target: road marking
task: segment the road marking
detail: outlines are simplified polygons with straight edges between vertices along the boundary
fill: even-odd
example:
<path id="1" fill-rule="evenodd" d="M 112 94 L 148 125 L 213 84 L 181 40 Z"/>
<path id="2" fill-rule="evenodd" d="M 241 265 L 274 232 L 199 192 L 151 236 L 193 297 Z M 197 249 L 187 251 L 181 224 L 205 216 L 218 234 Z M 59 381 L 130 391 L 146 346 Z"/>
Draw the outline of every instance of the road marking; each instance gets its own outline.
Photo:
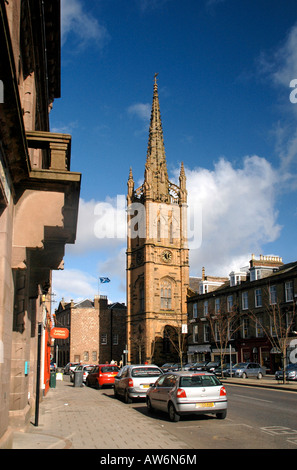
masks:
<path id="1" fill-rule="evenodd" d="M 269 403 L 273 403 L 273 401 L 261 399 L 253 397 L 246 396 L 237 394 L 234 394 L 234 396 L 242 397 L 243 398 L 247 398 L 254 401 L 255 400 L 256 400 Z"/>
<path id="2" fill-rule="evenodd" d="M 297 430 L 292 429 L 287 427 L 279 426 L 267 426 L 269 427 L 265 427 L 259 428 L 263 431 L 272 435 L 284 435 L 293 434 L 293 435 L 297 434 Z"/>

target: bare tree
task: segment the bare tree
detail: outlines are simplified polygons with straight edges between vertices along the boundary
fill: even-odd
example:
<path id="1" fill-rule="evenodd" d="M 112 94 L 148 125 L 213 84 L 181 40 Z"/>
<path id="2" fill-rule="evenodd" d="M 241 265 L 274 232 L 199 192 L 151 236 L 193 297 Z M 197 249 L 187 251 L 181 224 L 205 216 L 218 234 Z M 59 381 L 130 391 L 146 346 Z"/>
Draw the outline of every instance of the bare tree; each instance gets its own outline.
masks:
<path id="1" fill-rule="evenodd" d="M 132 332 L 130 338 L 131 348 L 133 347 L 134 350 L 136 350 L 136 354 L 137 360 L 135 361 L 141 364 L 142 362 L 142 353 L 145 347 L 145 338 L 144 331 L 141 325 L 140 324 L 135 328 L 134 335 Z"/>
<path id="2" fill-rule="evenodd" d="M 283 366 L 283 383 L 287 382 L 285 374 L 287 363 L 287 352 L 288 340 L 291 335 L 292 330 L 296 317 L 295 304 L 293 301 L 289 308 L 287 305 L 285 308 L 278 302 L 266 305 L 265 309 L 262 316 L 250 309 L 247 314 L 254 322 L 256 328 L 261 328 L 266 337 L 268 338 L 274 350 L 279 352 L 281 355 Z"/>
<path id="3" fill-rule="evenodd" d="M 164 330 L 164 338 L 168 339 L 176 352 L 179 358 L 180 364 L 182 368 L 184 354 L 186 353 L 187 337 L 188 337 L 187 330 L 187 324 L 182 315 L 183 314 L 177 314 L 174 320 L 174 324 L 167 325 Z"/>
<path id="4" fill-rule="evenodd" d="M 238 312 L 238 308 L 235 306 L 233 306 L 227 311 L 221 308 L 217 312 L 213 313 L 209 313 L 206 317 L 209 323 L 213 340 L 216 344 L 216 348 L 220 351 L 220 358 L 222 375 L 223 377 L 223 367 L 225 355 L 227 354 L 227 346 L 231 339 L 234 339 L 235 334 L 240 328 L 240 316 Z"/>

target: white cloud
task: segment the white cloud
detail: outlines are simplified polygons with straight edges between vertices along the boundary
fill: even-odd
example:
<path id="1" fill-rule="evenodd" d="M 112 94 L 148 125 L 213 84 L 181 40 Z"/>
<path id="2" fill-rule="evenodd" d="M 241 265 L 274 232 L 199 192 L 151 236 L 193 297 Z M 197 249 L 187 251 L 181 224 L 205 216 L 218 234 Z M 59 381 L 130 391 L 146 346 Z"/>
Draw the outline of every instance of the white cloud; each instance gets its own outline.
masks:
<path id="1" fill-rule="evenodd" d="M 282 114 L 282 119 L 276 125 L 273 131 L 276 139 L 276 151 L 280 159 L 281 169 L 283 179 L 280 183 L 291 184 L 291 189 L 295 190 L 297 186 L 296 164 L 297 148 L 297 104 L 291 102 L 291 93 L 296 94 L 291 84 L 292 80 L 297 79 L 297 22 L 289 31 L 282 44 L 272 53 L 262 53 L 259 59 L 260 69 L 261 73 L 269 80 L 267 83 L 273 84 L 279 96 L 279 103 Z"/>
<path id="2" fill-rule="evenodd" d="M 126 239 L 126 226 L 125 195 L 120 195 L 114 198 L 108 198 L 104 201 L 97 201 L 93 200 L 87 201 L 81 198 L 79 205 L 77 232 L 76 243 L 73 245 L 69 245 L 68 250 L 69 254 L 78 255 L 92 251 L 97 252 L 101 250 L 108 251 L 112 251 L 123 244 Z"/>
<path id="3" fill-rule="evenodd" d="M 150 119 L 151 111 L 151 105 L 147 103 L 136 103 L 128 107 L 128 112 L 130 115 L 134 115 L 136 116 L 146 123 L 149 123 Z"/>
<path id="4" fill-rule="evenodd" d="M 89 13 L 84 10 L 82 0 L 62 0 L 61 5 L 61 19 L 62 41 L 62 45 L 65 43 L 70 34 L 74 35 L 78 46 L 82 49 L 88 42 L 96 43 L 96 45 L 102 47 L 110 37 L 106 29 L 103 25 L 99 24 L 98 20 Z"/>
<path id="5" fill-rule="evenodd" d="M 276 84 L 280 84 L 284 86 L 289 88 L 289 85 L 292 79 L 297 79 L 297 23 L 291 29 L 284 42 L 276 51 L 273 58 L 272 69 L 272 78 Z"/>
<path id="6" fill-rule="evenodd" d="M 93 299 L 97 291 L 96 287 L 98 282 L 96 278 L 89 274 L 78 269 L 64 269 L 66 270 L 53 271 L 52 277 L 52 284 L 53 284 L 56 302 L 59 302 L 63 297 L 68 303 L 71 299 L 77 302 L 86 298 Z M 58 306 L 56 303 L 56 308 Z"/>
<path id="7" fill-rule="evenodd" d="M 222 159 L 214 166 L 214 170 L 198 169 L 186 169 L 188 195 L 189 215 L 194 207 L 200 206 L 202 210 L 202 243 L 200 248 L 190 251 L 190 262 L 192 275 L 200 275 L 202 266 L 205 266 L 209 274 L 228 275 L 230 269 L 239 268 L 250 259 L 251 253 L 260 253 L 262 245 L 274 241 L 280 236 L 281 228 L 277 221 L 278 214 L 275 208 L 275 203 L 278 180 L 278 175 L 269 162 L 263 158 L 256 156 L 246 157 L 244 159 L 242 168 L 234 168 L 229 161 Z"/>

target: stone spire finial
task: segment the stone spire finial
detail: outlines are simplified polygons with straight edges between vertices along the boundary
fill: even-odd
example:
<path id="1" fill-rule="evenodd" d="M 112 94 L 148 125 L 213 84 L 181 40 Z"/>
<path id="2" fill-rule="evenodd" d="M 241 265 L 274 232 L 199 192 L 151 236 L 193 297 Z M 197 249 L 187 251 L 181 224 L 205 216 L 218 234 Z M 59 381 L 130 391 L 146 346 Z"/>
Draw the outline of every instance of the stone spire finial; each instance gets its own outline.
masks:
<path id="1" fill-rule="evenodd" d="M 128 183 L 127 182 L 128 188 L 128 194 L 127 196 L 128 202 L 132 202 L 134 194 L 134 181 L 132 172 L 132 168 L 130 167 Z"/>
<path id="2" fill-rule="evenodd" d="M 179 180 L 180 191 L 179 192 L 179 202 L 182 203 L 186 203 L 187 201 L 186 179 L 185 171 L 183 162 L 182 161 L 181 166 Z"/>
<path id="3" fill-rule="evenodd" d="M 164 141 L 158 93 L 157 72 L 154 77 L 154 89 L 152 106 L 147 154 L 145 178 L 146 183 L 150 185 L 151 193 L 152 197 L 156 200 L 159 200 L 165 202 L 169 202 L 170 199 L 169 194 L 169 185 L 166 160 Z"/>

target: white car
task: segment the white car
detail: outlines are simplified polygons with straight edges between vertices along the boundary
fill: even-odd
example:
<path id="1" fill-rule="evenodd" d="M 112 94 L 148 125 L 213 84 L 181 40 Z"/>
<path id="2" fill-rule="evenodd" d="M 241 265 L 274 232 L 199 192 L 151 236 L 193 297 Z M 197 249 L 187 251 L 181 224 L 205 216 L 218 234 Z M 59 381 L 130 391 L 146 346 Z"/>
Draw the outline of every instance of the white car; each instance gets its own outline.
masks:
<path id="1" fill-rule="evenodd" d="M 114 393 L 115 397 L 120 395 L 124 397 L 126 403 L 131 403 L 133 398 L 146 398 L 146 393 L 150 386 L 154 384 L 158 377 L 163 374 L 162 370 L 158 367 L 154 365 L 128 365 L 123 367 L 119 373 L 115 378 L 114 385 Z"/>
<path id="2" fill-rule="evenodd" d="M 95 365 L 85 365 L 81 364 L 74 367 L 70 367 L 70 382 L 74 382 L 74 377 L 75 371 L 83 371 L 83 383 L 85 383 L 87 378 L 88 374 L 94 369 Z"/>
<path id="3" fill-rule="evenodd" d="M 186 414 L 215 414 L 217 418 L 224 419 L 227 414 L 227 398 L 226 389 L 214 374 L 206 372 L 183 371 L 179 372 L 167 373 L 160 377 L 152 387 L 148 390 L 146 399 L 148 411 L 151 412 L 155 409 L 167 412 L 171 421 L 179 421 L 181 415 Z"/>

